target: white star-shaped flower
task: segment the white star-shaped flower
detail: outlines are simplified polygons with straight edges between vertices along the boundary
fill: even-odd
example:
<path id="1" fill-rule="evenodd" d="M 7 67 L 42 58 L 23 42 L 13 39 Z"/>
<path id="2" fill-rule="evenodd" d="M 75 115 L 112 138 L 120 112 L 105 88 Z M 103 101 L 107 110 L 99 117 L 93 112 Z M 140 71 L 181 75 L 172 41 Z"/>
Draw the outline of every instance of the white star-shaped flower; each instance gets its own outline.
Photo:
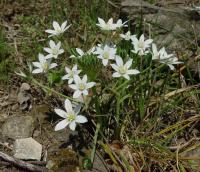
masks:
<path id="1" fill-rule="evenodd" d="M 63 22 L 61 25 L 61 26 L 57 23 L 59 22 L 53 21 L 53 26 L 54 30 L 50 30 L 50 29 L 44 31 L 50 34 L 49 37 L 56 36 L 57 36 L 65 32 L 71 25 L 68 25 L 67 27 L 67 21 Z"/>
<path id="2" fill-rule="evenodd" d="M 117 23 L 115 24 L 116 28 L 126 27 L 129 26 L 125 24 L 129 21 L 125 21 L 124 24 L 121 19 L 118 19 Z"/>
<path id="3" fill-rule="evenodd" d="M 58 55 L 62 54 L 64 51 L 64 50 L 59 48 L 61 48 L 61 42 L 58 42 L 56 45 L 54 41 L 50 40 L 49 44 L 50 48 L 45 47 L 44 50 L 45 51 L 48 53 L 49 53 L 46 57 L 46 59 L 53 58 L 57 59 Z"/>
<path id="4" fill-rule="evenodd" d="M 131 35 L 131 32 L 129 31 L 124 34 L 120 34 L 120 37 L 127 41 L 131 40 L 137 36 L 135 35 Z"/>
<path id="5" fill-rule="evenodd" d="M 74 91 L 75 89 L 74 95 L 73 93 L 73 98 L 78 98 L 83 95 L 83 96 L 87 96 L 88 94 L 88 89 L 94 86 L 95 84 L 95 82 L 91 82 L 87 83 L 87 75 L 84 75 L 81 81 L 80 77 L 77 74 L 76 76 L 75 74 L 74 79 L 75 84 L 72 84 L 68 86 L 73 89 Z"/>
<path id="6" fill-rule="evenodd" d="M 72 106 L 71 102 L 67 99 L 66 99 L 64 104 L 65 106 L 65 110 L 67 111 L 65 111 L 61 109 L 54 109 L 54 110 L 56 113 L 57 114 L 63 118 L 65 118 L 65 119 L 59 122 L 55 127 L 55 131 L 57 131 L 63 129 L 68 126 L 69 126 L 70 129 L 74 131 L 76 127 L 76 123 L 86 123 L 88 121 L 87 118 L 81 115 L 78 115 L 79 111 L 80 113 L 80 107 L 82 106 L 78 105 L 73 110 Z"/>
<path id="7" fill-rule="evenodd" d="M 90 55 L 94 53 L 95 49 L 95 47 L 92 47 L 91 49 L 86 52 L 85 52 L 81 49 L 80 48 L 76 48 L 76 52 L 78 53 L 78 56 L 72 55 L 69 57 L 72 58 L 76 57 L 81 58 L 86 55 Z"/>
<path id="8" fill-rule="evenodd" d="M 98 58 L 102 60 L 103 65 L 106 66 L 108 64 L 109 60 L 111 60 L 115 59 L 116 53 L 116 48 L 108 47 L 110 46 L 106 45 L 104 47 L 100 47 L 102 46 L 100 45 L 96 47 L 96 51 L 93 53 L 96 54 Z"/>
<path id="9" fill-rule="evenodd" d="M 100 23 L 96 24 L 96 25 L 100 27 L 101 30 L 109 31 L 116 30 L 116 24 L 113 23 L 113 18 L 110 18 L 107 23 L 101 18 L 98 18 L 98 22 Z"/>
<path id="10" fill-rule="evenodd" d="M 68 84 L 70 84 L 74 81 L 74 77 L 80 73 L 82 71 L 77 69 L 77 65 L 74 65 L 72 69 L 71 69 L 67 67 L 65 67 L 65 70 L 67 74 L 61 78 L 63 79 L 61 80 L 68 80 Z"/>
<path id="11" fill-rule="evenodd" d="M 161 50 L 160 59 L 159 58 L 160 63 L 161 63 L 165 64 L 169 66 L 170 70 L 174 70 L 176 68 L 172 65 L 178 64 L 182 64 L 183 62 L 178 61 L 178 58 L 173 55 L 175 54 L 167 54 L 167 52 L 166 52 L 164 47 L 162 52 Z"/>
<path id="12" fill-rule="evenodd" d="M 53 68 L 57 66 L 57 64 L 55 63 L 50 63 L 50 61 L 46 59 L 46 58 L 43 54 L 39 54 L 38 59 L 39 57 L 39 62 L 32 62 L 33 64 L 33 66 L 38 67 L 31 72 L 35 74 L 40 73 L 46 73 L 48 70 Z"/>
<path id="13" fill-rule="evenodd" d="M 151 44 L 153 41 L 154 40 L 150 39 L 145 40 L 143 33 L 138 40 L 136 37 L 133 37 L 132 39 L 132 43 L 134 47 L 134 50 L 131 51 L 137 54 L 138 53 L 140 55 L 144 55 L 148 53 L 149 53 L 149 46 L 150 48 Z"/>
<path id="14" fill-rule="evenodd" d="M 152 60 L 157 60 L 161 63 L 165 64 L 169 66 L 170 70 L 174 70 L 176 68 L 172 65 L 177 64 L 179 64 L 184 63 L 177 60 L 179 59 L 173 55 L 175 54 L 167 54 L 167 53 L 164 47 L 162 48 L 158 51 L 156 45 L 154 44 L 152 44 Z"/>
<path id="15" fill-rule="evenodd" d="M 130 80 L 130 76 L 128 75 L 135 75 L 141 73 L 136 69 L 128 69 L 131 67 L 132 63 L 132 59 L 129 59 L 124 65 L 122 58 L 120 56 L 116 56 L 116 64 L 111 64 L 112 67 L 116 72 L 111 76 L 116 77 L 123 77 L 127 79 L 128 80 Z"/>

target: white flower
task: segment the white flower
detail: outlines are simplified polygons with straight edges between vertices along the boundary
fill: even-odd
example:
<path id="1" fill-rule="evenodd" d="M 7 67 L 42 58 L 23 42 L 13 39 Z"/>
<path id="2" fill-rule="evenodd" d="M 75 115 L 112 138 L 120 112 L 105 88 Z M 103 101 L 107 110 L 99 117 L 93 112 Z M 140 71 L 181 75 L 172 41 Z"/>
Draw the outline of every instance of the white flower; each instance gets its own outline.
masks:
<path id="1" fill-rule="evenodd" d="M 159 61 L 162 63 L 168 65 L 171 70 L 174 70 L 176 68 L 172 65 L 178 64 L 182 64 L 183 62 L 178 61 L 178 58 L 177 57 L 173 57 L 171 58 L 166 59 Z"/>
<path id="2" fill-rule="evenodd" d="M 111 64 L 112 67 L 116 72 L 111 76 L 116 77 L 123 77 L 129 80 L 130 80 L 130 79 L 129 75 L 133 75 L 133 74 L 135 75 L 141 73 L 138 70 L 134 69 L 128 69 L 131 67 L 132 63 L 132 59 L 129 59 L 124 65 L 122 58 L 120 56 L 116 56 L 116 64 Z"/>
<path id="3" fill-rule="evenodd" d="M 167 54 L 167 53 L 164 47 L 158 51 L 156 45 L 154 44 L 152 44 L 152 60 L 159 60 L 159 62 L 164 64 L 168 65 L 171 70 L 173 70 L 176 68 L 172 65 L 177 64 L 179 64 L 184 63 L 177 60 L 179 59 L 172 54 Z"/>
<path id="4" fill-rule="evenodd" d="M 116 24 L 115 23 L 116 28 L 127 27 L 129 25 L 124 25 L 129 21 L 127 21 L 123 23 L 122 22 L 121 18 L 120 20 L 119 18 Z"/>
<path id="5" fill-rule="evenodd" d="M 65 119 L 59 122 L 55 127 L 55 131 L 57 131 L 63 129 L 69 125 L 69 128 L 74 131 L 76 127 L 76 123 L 85 123 L 87 122 L 87 118 L 81 115 L 78 115 L 79 111 L 80 111 L 80 107 L 78 104 L 79 108 L 75 107 L 75 109 L 72 108 L 72 104 L 71 103 L 67 98 L 65 101 L 65 110 L 67 111 L 65 111 L 61 109 L 54 109 L 54 110 L 56 113 L 57 114 L 63 118 L 65 118 Z"/>
<path id="6" fill-rule="evenodd" d="M 71 84 L 74 80 L 74 76 L 78 75 L 81 71 L 82 70 L 77 70 L 77 65 L 74 65 L 72 69 L 71 69 L 67 67 L 65 67 L 66 72 L 67 74 L 61 78 L 63 79 L 61 80 L 66 80 L 67 79 L 68 80 L 68 84 Z"/>
<path id="7" fill-rule="evenodd" d="M 152 44 L 152 60 L 159 60 L 161 57 L 162 59 L 162 57 L 165 52 L 165 48 L 164 47 L 162 48 L 158 51 L 157 46 L 154 44 Z"/>
<path id="8" fill-rule="evenodd" d="M 50 29 L 44 31 L 50 34 L 49 37 L 56 36 L 61 34 L 65 32 L 71 25 L 68 25 L 67 27 L 67 21 L 63 22 L 61 26 L 57 23 L 59 22 L 53 21 L 53 26 L 54 30 L 48 30 Z"/>
<path id="9" fill-rule="evenodd" d="M 80 58 L 86 55 L 90 55 L 94 53 L 95 49 L 95 47 L 92 47 L 91 49 L 84 53 L 83 50 L 79 49 L 81 48 L 76 48 L 76 52 L 78 53 L 78 56 L 71 55 L 70 58 L 72 58 L 76 57 Z"/>
<path id="10" fill-rule="evenodd" d="M 150 52 L 149 51 L 148 49 L 153 41 L 154 40 L 150 39 L 145 40 L 144 35 L 142 34 L 139 39 L 139 40 L 135 37 L 132 38 L 132 43 L 134 47 L 134 51 L 133 49 L 132 52 L 137 53 L 140 55 L 144 55 Z"/>
<path id="11" fill-rule="evenodd" d="M 81 81 L 80 77 L 77 74 L 76 76 L 75 74 L 74 79 L 75 84 L 72 84 L 68 86 L 76 91 L 74 92 L 73 97 L 74 98 L 78 98 L 82 95 L 86 95 L 84 96 L 88 95 L 88 89 L 94 86 L 95 84 L 95 82 L 91 82 L 87 83 L 87 75 L 84 75 Z"/>
<path id="12" fill-rule="evenodd" d="M 109 60 L 115 59 L 116 53 L 116 48 L 108 47 L 110 46 L 106 45 L 103 47 L 100 46 L 100 45 L 96 47 L 96 51 L 93 53 L 99 56 L 96 56 L 100 59 L 102 59 L 102 62 L 105 67 L 107 65 Z"/>
<path id="13" fill-rule="evenodd" d="M 62 54 L 64 51 L 63 49 L 60 49 L 61 45 L 61 42 L 58 42 L 58 44 L 55 44 L 55 42 L 51 40 L 50 40 L 49 44 L 50 48 L 46 48 L 45 46 L 44 51 L 47 51 L 45 52 L 49 53 L 46 57 L 46 59 L 53 58 L 57 59 L 58 55 Z"/>
<path id="14" fill-rule="evenodd" d="M 184 63 L 177 60 L 179 59 L 172 54 L 167 54 L 167 53 L 163 47 L 163 50 L 160 55 L 160 60 L 159 58 L 160 63 L 161 63 L 165 64 L 169 66 L 170 70 L 174 70 L 176 68 L 172 65 L 178 64 L 180 64 Z"/>
<path id="15" fill-rule="evenodd" d="M 53 68 L 57 66 L 57 64 L 55 63 L 50 63 L 50 61 L 46 59 L 46 58 L 43 54 L 39 54 L 38 59 L 39 57 L 39 62 L 32 62 L 35 67 L 38 67 L 31 72 L 34 73 L 46 73 L 48 70 Z"/>
<path id="16" fill-rule="evenodd" d="M 126 40 L 127 41 L 131 40 L 137 36 L 135 35 L 131 35 L 131 32 L 129 30 L 128 32 L 124 34 L 120 34 L 120 37 Z"/>
<path id="17" fill-rule="evenodd" d="M 113 23 L 113 18 L 110 18 L 107 23 L 101 18 L 98 18 L 98 22 L 100 23 L 96 24 L 96 25 L 100 27 L 102 31 L 103 30 L 109 31 L 112 30 L 116 30 L 116 24 Z"/>

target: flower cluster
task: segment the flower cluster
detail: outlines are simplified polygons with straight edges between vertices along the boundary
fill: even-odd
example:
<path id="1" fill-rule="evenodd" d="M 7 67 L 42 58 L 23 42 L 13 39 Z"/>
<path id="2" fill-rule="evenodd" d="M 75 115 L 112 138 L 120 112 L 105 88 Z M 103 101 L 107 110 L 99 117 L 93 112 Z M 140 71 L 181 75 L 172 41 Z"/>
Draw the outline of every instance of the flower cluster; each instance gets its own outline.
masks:
<path id="1" fill-rule="evenodd" d="M 110 31 L 112 31 L 125 26 L 125 27 L 127 26 L 126 23 L 128 22 L 124 22 L 124 24 L 120 18 L 116 23 L 113 23 L 113 18 L 111 18 L 107 21 L 109 22 L 105 22 L 102 18 L 98 18 L 98 22 L 100 23 L 95 24 L 100 27 L 101 30 Z"/>
<path id="2" fill-rule="evenodd" d="M 129 57 L 123 57 L 119 56 L 117 46 L 112 43 L 111 44 L 103 43 L 96 46 L 85 52 L 79 48 L 76 48 L 76 55 L 71 55 L 70 58 L 75 58 L 80 59 L 91 55 L 101 60 L 104 67 L 109 67 L 114 70 L 112 75 L 115 79 L 121 77 L 125 79 L 130 80 L 130 75 L 136 75 L 140 73 L 140 71 L 132 68 L 133 59 Z M 152 60 L 154 60 L 169 66 L 172 71 L 176 68 L 172 65 L 183 63 L 178 61 L 177 57 L 172 54 L 167 54 L 167 53 L 164 47 L 158 50 L 152 39 L 145 39 L 143 33 L 138 39 L 136 35 L 131 35 L 130 30 L 124 34 L 119 34 L 120 37 L 126 41 L 130 41 L 133 47 L 131 53 L 137 54 L 140 58 L 144 58 L 145 54 L 152 54 Z M 66 74 L 62 78 L 62 80 L 67 80 L 70 88 L 74 91 L 73 98 L 83 101 L 85 96 L 89 94 L 88 90 L 96 85 L 96 82 L 88 82 L 88 76 L 82 73 L 82 71 L 78 69 L 78 65 L 74 64 L 72 68 L 66 66 L 65 68 Z M 31 63 L 37 68 L 32 71 L 33 74 L 43 73 L 47 73 L 51 69 L 59 65 L 51 61 L 57 59 L 64 51 L 61 47 L 61 42 L 55 43 L 52 39 L 49 42 L 49 47 L 45 47 L 44 50 L 48 55 L 38 54 L 39 61 Z M 71 130 L 75 130 L 76 126 L 76 123 L 83 123 L 87 122 L 87 118 L 83 116 L 78 114 L 81 108 L 81 104 L 78 104 L 73 110 L 71 101 L 67 99 L 65 101 L 65 110 L 55 108 L 55 112 L 60 116 L 65 119 L 58 123 L 55 128 L 56 131 L 64 128 L 68 125 Z M 113 23 L 113 19 L 111 17 L 106 23 L 102 18 L 98 18 L 97 26 L 99 26 L 101 30 L 107 31 L 111 31 L 119 29 L 127 26 L 125 21 L 124 24 L 120 18 L 116 23 Z M 46 30 L 45 32 L 50 33 L 49 37 L 59 36 L 65 32 L 70 26 L 69 24 L 67 27 L 67 21 L 66 21 L 60 25 L 54 21 L 53 26 L 54 30 Z M 22 75 L 21 73 L 18 74 Z"/>

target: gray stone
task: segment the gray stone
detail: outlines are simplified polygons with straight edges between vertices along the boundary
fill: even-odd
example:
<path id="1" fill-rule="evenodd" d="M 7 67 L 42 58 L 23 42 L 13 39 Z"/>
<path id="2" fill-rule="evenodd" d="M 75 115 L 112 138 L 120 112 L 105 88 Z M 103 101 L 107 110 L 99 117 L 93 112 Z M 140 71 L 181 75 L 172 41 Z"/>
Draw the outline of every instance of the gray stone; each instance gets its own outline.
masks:
<path id="1" fill-rule="evenodd" d="M 14 157 L 21 159 L 28 160 L 36 160 L 40 161 L 42 152 L 42 145 L 36 141 L 32 138 L 27 138 L 23 139 L 17 139 L 14 144 Z"/>
<path id="2" fill-rule="evenodd" d="M 31 136 L 34 128 L 34 119 L 30 116 L 15 116 L 7 119 L 3 124 L 1 128 L 1 129 L 3 136 L 7 136 L 6 137 L 15 139 L 22 138 L 26 138 Z"/>

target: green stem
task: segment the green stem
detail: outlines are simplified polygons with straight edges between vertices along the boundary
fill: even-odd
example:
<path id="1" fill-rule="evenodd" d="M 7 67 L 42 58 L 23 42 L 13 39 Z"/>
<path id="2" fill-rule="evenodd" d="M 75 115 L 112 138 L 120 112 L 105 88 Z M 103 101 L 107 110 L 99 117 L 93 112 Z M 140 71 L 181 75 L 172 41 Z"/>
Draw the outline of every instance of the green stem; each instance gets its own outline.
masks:
<path id="1" fill-rule="evenodd" d="M 68 96 L 62 94 L 44 85 L 40 83 L 36 80 L 33 78 L 31 78 L 31 80 L 34 84 L 39 86 L 45 90 L 55 94 L 61 97 L 66 98 L 72 101 L 76 102 L 81 103 L 81 101 L 74 99 Z"/>
<path id="2" fill-rule="evenodd" d="M 93 148 L 91 154 L 91 161 L 93 164 L 94 160 L 96 149 L 97 140 L 99 131 L 101 127 L 100 123 L 97 123 L 96 128 L 95 134 L 94 136 L 94 140 L 93 144 L 94 142 Z"/>

